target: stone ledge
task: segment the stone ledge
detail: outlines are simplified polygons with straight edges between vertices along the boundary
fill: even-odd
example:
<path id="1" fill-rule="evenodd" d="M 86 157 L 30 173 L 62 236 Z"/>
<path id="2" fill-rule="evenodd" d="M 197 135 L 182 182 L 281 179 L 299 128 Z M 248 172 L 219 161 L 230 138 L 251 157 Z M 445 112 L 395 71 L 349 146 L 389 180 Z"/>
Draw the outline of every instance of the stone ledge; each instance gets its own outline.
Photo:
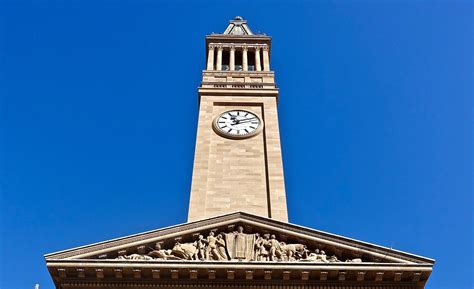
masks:
<path id="1" fill-rule="evenodd" d="M 181 281 L 198 280 L 202 281 L 211 280 L 223 281 L 230 280 L 242 282 L 264 282 L 273 281 L 292 284 L 296 282 L 357 282 L 361 281 L 368 282 L 384 283 L 388 282 L 393 283 L 417 283 L 427 281 L 432 269 L 429 264 L 425 265 L 375 264 L 354 264 L 350 265 L 330 264 L 305 266 L 289 263 L 269 263 L 257 264 L 250 262 L 225 262 L 225 264 L 217 264 L 217 262 L 193 263 L 171 262 L 95 262 L 98 260 L 71 260 L 67 263 L 63 260 L 56 262 L 52 260 L 48 263 L 48 269 L 57 282 L 69 279 L 99 279 L 103 280 L 126 279 L 137 279 L 146 280 L 157 279 L 170 281 L 179 279 Z"/>

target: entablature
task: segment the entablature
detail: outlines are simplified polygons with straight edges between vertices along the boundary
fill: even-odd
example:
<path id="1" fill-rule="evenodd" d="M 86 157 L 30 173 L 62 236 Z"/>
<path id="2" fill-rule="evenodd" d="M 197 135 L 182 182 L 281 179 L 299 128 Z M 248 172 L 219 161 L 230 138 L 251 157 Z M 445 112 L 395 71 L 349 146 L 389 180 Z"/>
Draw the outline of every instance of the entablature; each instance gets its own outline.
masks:
<path id="1" fill-rule="evenodd" d="M 392 264 L 375 263 L 359 264 L 312 264 L 304 265 L 286 262 L 278 263 L 267 262 L 263 263 L 229 262 L 181 262 L 177 261 L 169 262 L 148 262 L 139 261 L 126 263 L 110 260 L 106 261 L 90 260 L 56 260 L 48 260 L 48 268 L 53 278 L 58 284 L 68 280 L 90 280 L 99 279 L 104 281 L 118 279 L 145 280 L 159 280 L 164 283 L 176 281 L 183 282 L 250 282 L 254 283 L 263 282 L 275 284 L 296 284 L 300 282 L 308 284 L 330 284 L 335 281 L 340 284 L 363 281 L 378 284 L 392 283 L 405 284 L 424 282 L 428 279 L 432 269 L 428 264 L 400 264 L 396 266 Z"/>
<path id="2" fill-rule="evenodd" d="M 206 41 L 207 43 L 220 41 L 221 42 L 242 42 L 246 41 L 249 43 L 270 43 L 272 39 L 271 36 L 266 35 L 262 34 L 256 35 L 233 35 L 215 34 L 211 34 L 206 36 Z"/>
<path id="3" fill-rule="evenodd" d="M 269 45 L 268 44 L 254 43 L 238 43 L 230 42 L 226 43 L 220 42 L 210 42 L 207 46 L 211 49 L 219 48 L 226 49 L 242 49 L 240 50 L 247 49 L 251 49 L 255 50 L 260 49 L 269 49 Z"/>
<path id="4" fill-rule="evenodd" d="M 260 71 L 224 71 L 208 70 L 204 70 L 203 72 L 201 88 L 223 88 L 242 89 L 240 88 L 249 89 L 275 89 L 275 82 L 274 73 L 271 71 L 266 72 Z"/>

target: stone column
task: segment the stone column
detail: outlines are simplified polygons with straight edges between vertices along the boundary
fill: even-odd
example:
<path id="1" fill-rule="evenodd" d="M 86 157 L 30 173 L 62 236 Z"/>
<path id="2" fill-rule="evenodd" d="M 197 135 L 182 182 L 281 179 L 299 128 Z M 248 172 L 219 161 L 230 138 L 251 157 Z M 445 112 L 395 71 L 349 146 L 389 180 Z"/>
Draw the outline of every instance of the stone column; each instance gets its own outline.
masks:
<path id="1" fill-rule="evenodd" d="M 230 64 L 230 70 L 233 71 L 235 70 L 235 48 L 236 47 L 232 46 L 230 48 L 230 61 L 229 66 Z"/>
<path id="2" fill-rule="evenodd" d="M 222 70 L 222 54 L 223 48 L 222 46 L 218 46 L 217 49 L 218 49 L 217 58 L 216 70 Z"/>
<path id="3" fill-rule="evenodd" d="M 269 49 L 268 45 L 265 45 L 263 48 L 263 65 L 264 71 L 270 71 L 269 54 Z"/>
<path id="4" fill-rule="evenodd" d="M 214 45 L 209 45 L 208 50 L 207 68 L 207 70 L 214 70 Z"/>
<path id="5" fill-rule="evenodd" d="M 257 46 L 255 49 L 255 70 L 257 71 L 261 71 L 261 67 L 260 54 L 260 48 Z"/>
<path id="6" fill-rule="evenodd" d="M 248 48 L 247 46 L 243 46 L 242 49 L 242 59 L 243 71 L 248 71 L 248 61 L 247 52 Z"/>

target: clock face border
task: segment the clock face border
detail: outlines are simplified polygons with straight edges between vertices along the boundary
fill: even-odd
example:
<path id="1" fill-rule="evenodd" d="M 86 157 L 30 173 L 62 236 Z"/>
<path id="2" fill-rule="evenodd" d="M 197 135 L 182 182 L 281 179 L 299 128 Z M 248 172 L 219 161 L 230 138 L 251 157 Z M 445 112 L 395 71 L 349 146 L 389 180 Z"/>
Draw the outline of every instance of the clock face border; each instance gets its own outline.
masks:
<path id="1" fill-rule="evenodd" d="M 235 140 L 238 140 L 251 138 L 257 135 L 262 131 L 264 127 L 264 123 L 260 116 L 256 113 L 255 112 L 239 108 L 235 108 L 237 109 L 229 109 L 217 115 L 214 119 L 212 123 L 212 127 L 215 133 L 222 137 Z M 218 121 L 221 116 L 232 111 L 242 111 L 246 112 L 251 113 L 257 117 L 259 121 L 259 126 L 252 132 L 248 134 L 244 135 L 237 135 L 229 134 L 221 130 L 218 125 Z"/>

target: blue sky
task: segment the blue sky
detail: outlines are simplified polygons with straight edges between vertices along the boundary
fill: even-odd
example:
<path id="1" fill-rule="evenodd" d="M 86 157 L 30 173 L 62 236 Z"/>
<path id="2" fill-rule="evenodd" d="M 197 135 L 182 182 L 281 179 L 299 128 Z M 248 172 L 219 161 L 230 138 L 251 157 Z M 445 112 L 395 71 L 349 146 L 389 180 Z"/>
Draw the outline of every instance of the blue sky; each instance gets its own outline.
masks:
<path id="1" fill-rule="evenodd" d="M 317 1 L 269 2 L 247 1 L 83 1 L 0 1 L 0 288 L 31 288 L 38 282 L 42 288 L 53 288 L 42 254 L 152 229 L 185 222 L 191 179 L 198 105 L 197 90 L 205 63 L 204 36 L 212 32 L 222 32 L 231 18 L 242 14 L 254 31 L 265 32 L 273 37 L 271 61 L 280 90 L 279 115 L 290 222 L 437 259 L 437 263 L 426 288 L 472 288 L 473 242 L 472 123 L 474 6 L 471 1 Z"/>

